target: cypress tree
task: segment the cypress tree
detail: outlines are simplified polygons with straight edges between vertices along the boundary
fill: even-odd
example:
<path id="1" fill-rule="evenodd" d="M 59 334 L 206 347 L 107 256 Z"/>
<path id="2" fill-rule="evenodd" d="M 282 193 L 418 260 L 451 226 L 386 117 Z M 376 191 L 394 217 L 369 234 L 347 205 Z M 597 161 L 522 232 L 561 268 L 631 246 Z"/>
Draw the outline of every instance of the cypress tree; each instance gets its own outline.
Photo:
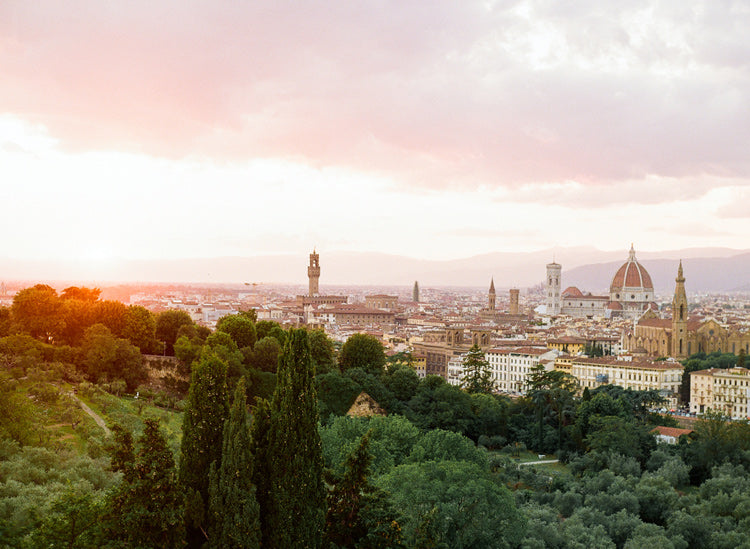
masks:
<path id="1" fill-rule="evenodd" d="M 110 511 L 105 524 L 106 538 L 120 540 L 130 547 L 181 547 L 184 542 L 183 499 L 177 478 L 174 458 L 155 419 L 146 419 L 144 432 L 139 441 L 140 448 L 129 471 L 130 475 L 125 477 L 120 488 L 114 495 L 109 506 Z"/>
<path id="2" fill-rule="evenodd" d="M 476 343 L 469 350 L 463 360 L 463 364 L 464 374 L 462 378 L 462 386 L 468 393 L 491 393 L 494 389 L 494 382 L 492 378 L 492 373 L 484 353 Z"/>
<path id="3" fill-rule="evenodd" d="M 251 451 L 246 398 L 245 377 L 238 382 L 228 420 L 224 423 L 221 463 L 213 462 L 210 471 L 209 498 L 209 516 L 207 521 L 211 528 L 209 532 L 209 546 L 219 548 L 255 548 L 260 547 L 259 507 L 255 497 L 256 489 L 252 482 L 253 458 Z"/>
<path id="4" fill-rule="evenodd" d="M 328 495 L 328 506 L 325 535 L 326 541 L 332 547 L 403 547 L 399 525 L 395 518 L 396 514 L 391 505 L 387 494 L 369 483 L 369 479 L 372 457 L 369 451 L 370 430 L 362 438 L 359 445 L 346 459 L 344 474 L 339 478 L 330 477 L 329 482 L 333 486 Z"/>
<path id="5" fill-rule="evenodd" d="M 226 364 L 213 354 L 205 354 L 193 367 L 190 387 L 183 419 L 183 431 L 179 467 L 179 481 L 185 492 L 186 502 L 185 516 L 188 528 L 188 541 L 191 546 L 200 546 L 208 526 L 205 520 L 205 512 L 208 502 L 209 470 L 212 462 L 221 463 L 223 429 L 224 423 L 228 416 Z"/>
<path id="6" fill-rule="evenodd" d="M 253 413 L 253 420 L 251 430 L 250 450 L 253 457 L 252 481 L 256 488 L 256 498 L 260 512 L 261 547 L 271 547 L 270 540 L 269 522 L 268 518 L 271 514 L 270 509 L 272 504 L 270 472 L 271 466 L 268 457 L 268 448 L 271 423 L 271 413 L 269 400 L 259 398 Z"/>
<path id="7" fill-rule="evenodd" d="M 322 534 L 324 529 L 326 506 L 326 492 L 322 477 L 323 467 L 321 442 L 318 430 L 318 404 L 313 380 L 314 370 L 311 360 L 307 332 L 303 329 L 294 329 L 289 332 L 280 363 L 277 386 L 271 403 L 270 426 L 267 449 L 265 457 L 270 483 L 270 490 L 266 509 L 261 508 L 264 531 L 264 545 L 268 547 L 284 549 L 290 547 L 318 548 L 322 546 Z"/>

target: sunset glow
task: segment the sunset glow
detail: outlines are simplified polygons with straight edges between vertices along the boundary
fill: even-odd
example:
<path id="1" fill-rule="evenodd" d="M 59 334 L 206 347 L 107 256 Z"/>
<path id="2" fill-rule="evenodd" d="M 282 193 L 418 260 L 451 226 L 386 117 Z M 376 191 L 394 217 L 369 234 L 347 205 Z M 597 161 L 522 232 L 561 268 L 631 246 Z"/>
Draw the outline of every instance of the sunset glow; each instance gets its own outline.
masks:
<path id="1" fill-rule="evenodd" d="M 309 249 L 375 251 L 439 260 L 500 251 L 527 251 L 579 245 L 625 251 L 632 241 L 643 251 L 716 246 L 747 249 L 750 230 L 750 71 L 747 32 L 750 10 L 745 3 L 682 2 L 638 2 L 609 7 L 602 4 L 564 6 L 539 1 L 371 3 L 273 3 L 22 2 L 10 1 L 0 7 L 0 192 L 5 207 L 0 255 L 7 259 L 74 259 L 97 266 L 118 259 L 155 259 L 309 253 Z"/>

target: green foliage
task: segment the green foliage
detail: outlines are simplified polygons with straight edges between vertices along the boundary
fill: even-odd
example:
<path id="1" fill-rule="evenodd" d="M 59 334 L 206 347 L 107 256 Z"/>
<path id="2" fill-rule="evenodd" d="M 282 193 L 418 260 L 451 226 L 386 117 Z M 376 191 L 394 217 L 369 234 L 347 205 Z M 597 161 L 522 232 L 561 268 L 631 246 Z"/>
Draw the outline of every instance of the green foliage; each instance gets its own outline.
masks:
<path id="1" fill-rule="evenodd" d="M 494 383 L 492 379 L 492 373 L 483 351 L 475 344 L 469 350 L 463 360 L 463 368 L 464 374 L 462 378 L 461 386 L 469 393 L 483 393 L 488 394 L 493 392 L 494 388 Z"/>
<path id="2" fill-rule="evenodd" d="M 487 454 L 483 449 L 477 448 L 471 440 L 458 433 L 437 429 L 426 432 L 414 445 L 407 461 L 411 463 L 430 461 L 465 461 L 474 463 L 483 469 L 487 469 L 488 463 Z"/>
<path id="3" fill-rule="evenodd" d="M 406 410 L 406 416 L 418 427 L 425 430 L 439 428 L 466 434 L 471 432 L 475 419 L 471 404 L 472 404 L 471 396 L 457 387 L 446 383 L 443 379 L 437 376 L 428 376 L 421 383 L 415 395 L 410 401 Z"/>
<path id="4" fill-rule="evenodd" d="M 276 373 L 278 368 L 279 357 L 281 352 L 281 346 L 275 337 L 267 336 L 255 342 L 251 363 L 254 368 L 265 372 Z"/>
<path id="5" fill-rule="evenodd" d="M 316 390 L 319 398 L 320 412 L 320 416 L 323 420 L 327 419 L 330 415 L 342 416 L 347 412 L 358 395 L 362 390 L 360 385 L 350 377 L 342 374 L 336 371 L 326 373 L 315 376 L 315 380 Z"/>
<path id="6" fill-rule="evenodd" d="M 256 488 L 253 484 L 253 458 L 251 450 L 244 378 L 237 384 L 229 417 L 224 424 L 221 459 L 220 464 L 213 462 L 211 466 L 209 490 L 208 525 L 209 546 L 220 548 L 252 548 L 260 546 L 260 534 L 259 507 L 255 497 Z"/>
<path id="7" fill-rule="evenodd" d="M 344 474 L 340 477 L 333 476 L 328 482 L 333 485 L 328 495 L 328 510 L 326 515 L 325 542 L 335 547 L 401 547 L 401 532 L 396 518 L 396 514 L 390 503 L 387 494 L 373 486 L 369 481 L 371 456 L 368 450 L 370 437 L 369 431 L 363 436 L 354 452 L 348 456 L 344 465 Z"/>
<path id="8" fill-rule="evenodd" d="M 222 435 L 224 423 L 228 416 L 227 365 L 214 355 L 208 354 L 195 363 L 192 374 L 190 388 L 183 419 L 183 432 L 179 463 L 179 474 L 180 484 L 190 500 L 190 515 L 187 522 L 196 526 L 203 524 L 203 514 L 208 502 L 208 489 L 209 469 L 212 462 L 221 463 Z"/>
<path id="9" fill-rule="evenodd" d="M 216 331 L 228 334 L 236 344 L 237 348 L 253 347 L 257 340 L 257 335 L 255 325 L 252 319 L 244 315 L 238 314 L 225 316 L 219 319 L 216 326 Z"/>
<path id="10" fill-rule="evenodd" d="M 396 399 L 402 402 L 408 402 L 416 393 L 419 386 L 420 380 L 415 370 L 407 364 L 397 363 L 388 367 L 386 374 L 383 380 L 384 385 L 393 394 Z"/>
<path id="11" fill-rule="evenodd" d="M 328 337 L 322 329 L 314 329 L 308 331 L 308 337 L 310 345 L 310 353 L 315 373 L 318 374 L 326 373 L 337 369 L 334 353 L 334 347 L 333 343 Z"/>
<path id="12" fill-rule="evenodd" d="M 105 499 L 100 493 L 91 491 L 80 486 L 70 485 L 54 499 L 44 514 L 39 526 L 24 541 L 31 547 L 53 547 L 86 548 L 101 546 L 99 523 L 105 509 Z"/>
<path id="13" fill-rule="evenodd" d="M 119 540 L 130 546 L 139 547 L 181 547 L 184 542 L 183 503 L 183 495 L 178 484 L 174 458 L 169 448 L 156 420 L 146 419 L 143 433 L 138 442 L 139 448 L 132 465 L 132 477 L 125 478 L 108 503 L 108 511 L 105 521 L 106 539 Z"/>
<path id="14" fill-rule="evenodd" d="M 126 311 L 122 336 L 139 349 L 142 354 L 156 353 L 159 347 L 156 338 L 156 323 L 155 316 L 148 310 L 142 306 L 130 305 Z"/>
<path id="15" fill-rule="evenodd" d="M 62 303 L 54 289 L 48 285 L 38 284 L 32 287 L 21 290 L 14 296 L 12 308 L 12 316 L 23 332 L 46 343 L 52 342 L 55 338 L 60 335 L 65 327 L 65 323 L 62 314 Z"/>
<path id="16" fill-rule="evenodd" d="M 34 440 L 37 428 L 36 426 L 35 409 L 27 397 L 17 390 L 17 385 L 8 378 L 4 373 L 0 371 L 0 438 L 8 438 L 22 444 L 27 444 Z"/>
<path id="17" fill-rule="evenodd" d="M 263 453 L 264 463 L 256 462 L 259 469 L 270 478 L 270 490 L 268 501 L 259 500 L 261 507 L 261 523 L 263 545 L 270 547 L 321 547 L 325 516 L 326 496 L 322 476 L 322 455 L 320 438 L 317 427 L 318 421 L 318 406 L 313 380 L 314 373 L 310 357 L 307 333 L 303 328 L 290 331 L 281 359 L 276 389 L 271 404 L 267 448 Z"/>
<path id="18" fill-rule="evenodd" d="M 471 547 L 515 547 L 520 544 L 525 528 L 524 517 L 515 506 L 513 498 L 507 488 L 494 481 L 487 471 L 474 463 L 463 461 L 430 462 L 407 464 L 396 467 L 393 471 L 377 480 L 377 485 L 391 494 L 394 507 L 403 513 L 402 527 L 407 546 L 423 545 L 428 542 L 440 547 L 464 548 Z"/>
<path id="19" fill-rule="evenodd" d="M 421 435 L 418 428 L 402 416 L 393 415 L 362 418 L 344 416 L 335 418 L 328 426 L 320 429 L 325 466 L 338 474 L 343 474 L 343 465 L 346 457 L 353 452 L 365 433 L 370 433 L 368 448 L 372 457 L 371 468 L 373 474 L 380 475 L 405 462 Z"/>
<path id="20" fill-rule="evenodd" d="M 194 362 L 200 355 L 202 348 L 202 343 L 190 339 L 186 336 L 182 334 L 176 341 L 174 345 L 174 354 L 178 361 L 181 371 L 184 372 L 189 373 Z"/>
<path id="21" fill-rule="evenodd" d="M 342 348 L 339 357 L 339 367 L 344 371 L 355 368 L 360 368 L 373 375 L 378 376 L 383 375 L 386 358 L 383 346 L 379 340 L 373 336 L 366 334 L 354 334 L 347 339 Z"/>
<path id="22" fill-rule="evenodd" d="M 166 344 L 165 353 L 170 356 L 174 356 L 174 345 L 179 336 L 178 332 L 182 326 L 189 326 L 193 325 L 193 321 L 187 312 L 175 310 L 169 310 L 158 314 L 156 319 L 155 336 L 157 340 Z"/>
<path id="23" fill-rule="evenodd" d="M 252 368 L 246 369 L 246 375 L 248 382 L 247 390 L 248 402 L 254 405 L 258 399 L 263 399 L 269 400 L 272 396 L 276 385 L 276 374 L 268 372 L 263 372 Z"/>
<path id="24" fill-rule="evenodd" d="M 129 391 L 133 391 L 148 378 L 148 373 L 144 365 L 140 351 L 126 340 L 114 337 L 110 330 L 102 324 L 96 324 L 85 330 L 81 350 L 81 355 L 87 378 L 95 384 L 107 380 L 122 379 L 126 384 Z"/>

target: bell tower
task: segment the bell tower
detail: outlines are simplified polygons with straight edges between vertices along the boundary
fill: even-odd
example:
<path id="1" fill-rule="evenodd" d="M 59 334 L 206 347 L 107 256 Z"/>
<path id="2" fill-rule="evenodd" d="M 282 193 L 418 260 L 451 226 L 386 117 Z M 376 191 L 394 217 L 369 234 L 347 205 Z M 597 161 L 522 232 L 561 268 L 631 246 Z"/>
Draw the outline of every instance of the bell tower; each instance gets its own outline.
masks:
<path id="1" fill-rule="evenodd" d="M 546 297 L 545 301 L 547 314 L 552 316 L 559 315 L 561 310 L 561 297 L 560 293 L 561 281 L 561 265 L 553 261 L 552 263 L 546 265 L 547 274 L 546 287 Z"/>
<path id="2" fill-rule="evenodd" d="M 496 303 L 496 295 L 494 283 L 494 277 L 493 277 L 489 288 L 488 299 L 488 309 L 491 313 L 495 311 Z"/>
<path id="3" fill-rule="evenodd" d="M 309 297 L 317 296 L 319 293 L 319 280 L 320 274 L 319 255 L 315 250 L 309 256 L 308 276 L 309 280 Z"/>
<path id="4" fill-rule="evenodd" d="M 687 357 L 687 328 L 688 304 L 684 285 L 685 281 L 681 259 L 680 261 L 676 280 L 675 292 L 672 304 L 672 342 L 671 356 L 678 359 Z"/>

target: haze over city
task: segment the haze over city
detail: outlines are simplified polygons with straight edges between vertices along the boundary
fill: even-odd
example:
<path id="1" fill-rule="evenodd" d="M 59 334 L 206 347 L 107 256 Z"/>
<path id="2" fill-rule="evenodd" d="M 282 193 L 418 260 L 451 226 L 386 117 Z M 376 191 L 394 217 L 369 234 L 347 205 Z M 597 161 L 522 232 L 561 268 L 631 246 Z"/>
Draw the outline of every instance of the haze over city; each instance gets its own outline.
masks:
<path id="1" fill-rule="evenodd" d="M 38 277 L 55 277 L 55 263 L 73 264 L 82 275 L 119 277 L 114 265 L 123 260 L 153 260 L 295 254 L 303 260 L 313 247 L 326 252 L 378 252 L 431 260 L 450 260 L 497 252 L 523 252 L 582 246 L 625 257 L 631 242 L 643 253 L 694 248 L 747 249 L 750 170 L 749 44 L 750 8 L 743 2 L 630 2 L 622 4 L 522 2 L 262 3 L 154 2 L 7 2 L 0 4 L 0 185 L 3 201 L 1 260 L 39 266 Z"/>

